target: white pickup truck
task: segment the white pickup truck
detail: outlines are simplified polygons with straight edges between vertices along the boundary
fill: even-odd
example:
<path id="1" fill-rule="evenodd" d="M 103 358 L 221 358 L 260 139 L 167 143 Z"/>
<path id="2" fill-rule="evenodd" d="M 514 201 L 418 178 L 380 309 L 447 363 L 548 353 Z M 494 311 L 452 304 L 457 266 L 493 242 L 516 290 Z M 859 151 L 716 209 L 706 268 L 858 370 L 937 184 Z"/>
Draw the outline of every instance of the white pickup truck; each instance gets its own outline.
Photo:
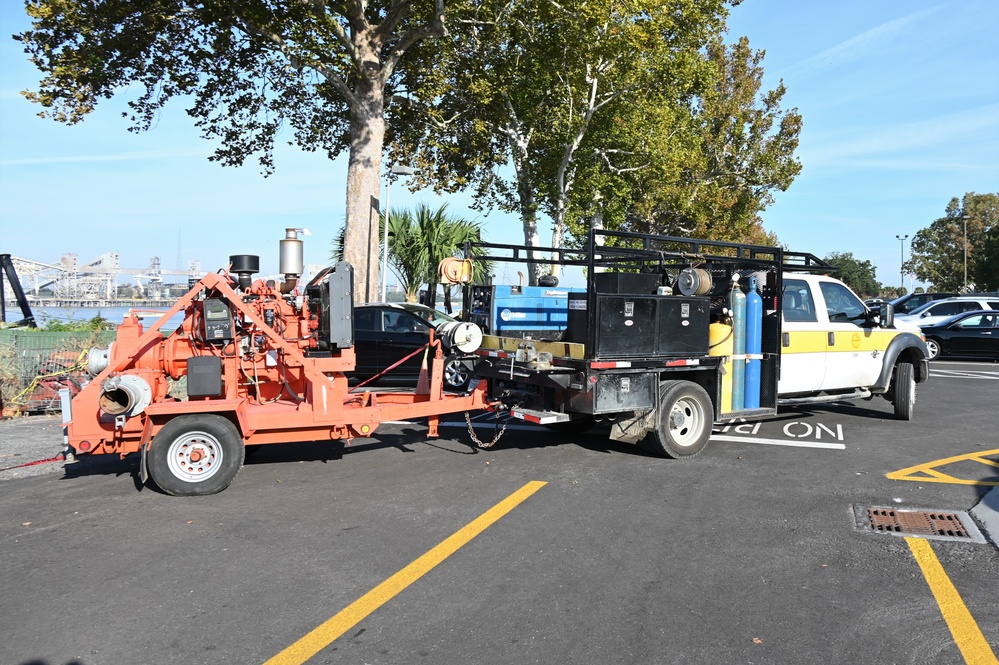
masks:
<path id="1" fill-rule="evenodd" d="M 897 320 L 881 322 L 844 283 L 827 276 L 803 273 L 784 273 L 783 278 L 781 370 L 778 385 L 779 404 L 794 404 L 881 395 L 893 403 L 896 417 L 905 420 L 912 419 L 916 396 L 916 384 L 925 381 L 928 375 L 926 343 L 918 327 Z"/>
<path id="2" fill-rule="evenodd" d="M 487 381 L 490 409 L 516 418 L 563 430 L 603 423 L 609 426 L 611 439 L 644 444 L 657 454 L 685 459 L 697 455 L 707 443 L 713 423 L 739 418 L 748 420 L 774 416 L 782 406 L 881 396 L 892 402 L 897 419 L 913 419 L 917 384 L 928 378 L 927 347 L 917 328 L 894 323 L 891 305 L 873 313 L 844 283 L 827 275 L 834 268 L 816 257 L 772 247 L 592 229 L 585 248 L 573 251 L 549 248 L 544 251 L 561 265 L 583 267 L 588 282 L 584 291 L 569 294 L 564 331 L 549 338 L 522 338 L 486 334 L 477 353 L 474 376 Z M 469 260 L 517 262 L 538 248 L 477 242 L 480 254 L 468 253 Z M 464 290 L 465 311 L 473 311 L 475 289 L 468 284 Z M 741 319 L 752 301 L 752 314 L 745 316 L 745 336 Z"/>

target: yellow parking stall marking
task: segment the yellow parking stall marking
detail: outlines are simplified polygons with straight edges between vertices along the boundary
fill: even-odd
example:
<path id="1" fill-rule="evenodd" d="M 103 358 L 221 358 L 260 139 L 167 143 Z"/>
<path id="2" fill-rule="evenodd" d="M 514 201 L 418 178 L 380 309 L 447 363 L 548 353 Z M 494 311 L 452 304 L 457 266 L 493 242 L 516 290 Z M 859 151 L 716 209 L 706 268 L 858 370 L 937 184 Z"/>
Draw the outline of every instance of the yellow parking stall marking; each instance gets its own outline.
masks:
<path id="1" fill-rule="evenodd" d="M 301 665 L 384 604 L 446 559 L 548 483 L 540 481 L 531 481 L 411 563 L 393 575 L 325 622 L 267 661 L 263 665 Z"/>
<path id="2" fill-rule="evenodd" d="M 934 553 L 929 541 L 919 538 L 905 537 L 915 559 L 919 565 L 956 643 L 967 665 L 999 665 L 999 662 L 974 619 Z"/>
<path id="3" fill-rule="evenodd" d="M 999 460 L 987 458 L 991 456 L 999 456 L 999 449 L 995 449 L 946 458 L 927 463 L 906 468 L 886 474 L 887 479 L 921 482 L 934 482 L 967 485 L 988 486 L 999 486 L 999 481 L 961 479 L 937 470 L 937 468 L 957 462 L 968 461 L 976 462 L 991 467 L 999 468 Z"/>

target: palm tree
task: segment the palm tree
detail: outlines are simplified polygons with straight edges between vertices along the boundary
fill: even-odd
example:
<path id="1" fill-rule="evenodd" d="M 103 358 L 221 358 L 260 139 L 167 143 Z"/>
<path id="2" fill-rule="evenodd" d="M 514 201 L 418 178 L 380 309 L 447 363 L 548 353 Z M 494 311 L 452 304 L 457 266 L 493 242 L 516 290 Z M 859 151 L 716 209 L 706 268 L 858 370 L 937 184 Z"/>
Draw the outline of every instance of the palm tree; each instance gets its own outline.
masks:
<path id="1" fill-rule="evenodd" d="M 439 284 L 438 265 L 446 258 L 463 255 L 465 242 L 481 240 L 481 224 L 447 215 L 447 204 L 435 209 L 421 203 L 415 211 L 401 210 L 392 213 L 388 223 L 389 243 L 389 254 L 388 261 L 406 295 L 407 302 L 417 302 L 420 286 L 427 285 L 428 299 L 427 306 L 434 307 L 436 303 L 436 292 Z M 491 271 L 491 266 L 475 266 L 474 279 L 479 281 Z M 342 260 L 342 231 L 340 242 L 334 240 L 333 260 Z M 444 285 L 445 307 L 450 311 L 450 285 Z"/>

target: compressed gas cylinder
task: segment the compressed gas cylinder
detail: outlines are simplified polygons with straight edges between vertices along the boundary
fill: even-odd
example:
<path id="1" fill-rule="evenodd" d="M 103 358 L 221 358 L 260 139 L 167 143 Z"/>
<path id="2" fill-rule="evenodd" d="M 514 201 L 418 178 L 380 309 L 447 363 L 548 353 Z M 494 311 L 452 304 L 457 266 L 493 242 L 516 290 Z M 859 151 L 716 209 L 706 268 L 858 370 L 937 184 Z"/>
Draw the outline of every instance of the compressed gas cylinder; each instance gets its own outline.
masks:
<path id="1" fill-rule="evenodd" d="M 729 307 L 732 313 L 734 346 L 732 357 L 733 363 L 732 382 L 732 407 L 734 411 L 744 410 L 746 341 L 746 296 L 738 285 L 739 275 L 735 274 L 732 279 L 732 288 L 729 294 Z"/>
<path id="2" fill-rule="evenodd" d="M 748 281 L 749 291 L 746 297 L 746 353 L 747 357 L 745 381 L 744 405 L 746 409 L 758 409 L 760 405 L 760 383 L 762 352 L 762 299 L 757 292 L 757 280 L 755 276 L 751 276 Z"/>
<path id="3" fill-rule="evenodd" d="M 732 357 L 734 343 L 732 326 L 721 322 L 711 323 L 709 329 L 709 356 L 724 356 L 723 365 L 723 373 L 721 381 L 721 413 L 728 413 L 732 411 Z"/>

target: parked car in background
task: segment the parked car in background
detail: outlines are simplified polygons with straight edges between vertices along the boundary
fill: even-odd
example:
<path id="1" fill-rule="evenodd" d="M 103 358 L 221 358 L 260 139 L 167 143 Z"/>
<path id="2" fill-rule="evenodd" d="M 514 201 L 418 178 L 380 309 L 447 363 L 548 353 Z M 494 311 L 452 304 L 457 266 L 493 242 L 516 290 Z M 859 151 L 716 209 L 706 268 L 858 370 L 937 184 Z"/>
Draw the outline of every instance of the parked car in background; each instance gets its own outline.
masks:
<path id="1" fill-rule="evenodd" d="M 933 293 L 914 293 L 899 297 L 891 301 L 896 315 L 912 313 L 916 309 L 934 301 L 958 296 L 958 293 L 954 293 L 932 292 Z"/>
<path id="2" fill-rule="evenodd" d="M 426 306 L 413 303 L 371 303 L 354 307 L 354 345 L 356 357 L 356 369 L 347 376 L 364 380 L 375 376 L 427 344 L 429 330 L 447 322 L 454 322 L 455 318 Z M 452 354 L 445 357 L 443 383 L 446 389 L 463 390 L 468 386 L 472 373 L 472 359 L 461 354 Z M 423 364 L 424 353 L 417 353 L 386 373 L 378 381 L 412 383 L 417 380 Z"/>
<path id="3" fill-rule="evenodd" d="M 959 314 L 921 328 L 926 340 L 928 359 L 932 360 L 941 357 L 962 357 L 999 359 L 999 311 L 991 310 L 976 310 Z"/>
<path id="4" fill-rule="evenodd" d="M 955 315 L 970 311 L 992 309 L 999 310 L 999 298 L 957 297 L 927 303 L 907 314 L 895 316 L 896 320 L 914 323 L 921 327 L 933 324 Z"/>

